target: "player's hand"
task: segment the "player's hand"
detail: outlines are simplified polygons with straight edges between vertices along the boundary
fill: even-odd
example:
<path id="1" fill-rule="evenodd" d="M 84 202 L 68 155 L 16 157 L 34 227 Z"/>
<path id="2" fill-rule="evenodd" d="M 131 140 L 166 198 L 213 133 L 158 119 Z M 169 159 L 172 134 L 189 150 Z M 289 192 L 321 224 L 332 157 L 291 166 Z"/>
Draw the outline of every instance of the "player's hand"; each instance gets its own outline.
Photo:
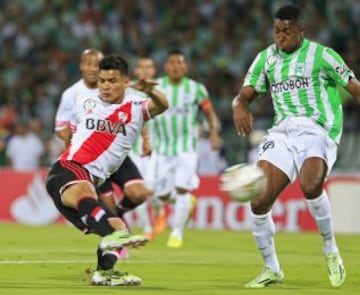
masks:
<path id="1" fill-rule="evenodd" d="M 138 79 L 136 82 L 130 85 L 129 86 L 139 91 L 141 91 L 147 93 L 151 92 L 154 87 L 155 86 L 159 84 L 155 81 L 149 79 L 145 79 L 145 77 L 144 76 L 140 74 L 136 74 L 136 75 Z"/>
<path id="2" fill-rule="evenodd" d="M 240 103 L 238 100 L 234 99 L 232 106 L 233 114 L 233 119 L 235 127 L 239 136 L 247 136 L 252 132 L 253 126 L 253 117 L 248 107 L 248 105 Z"/>
<path id="3" fill-rule="evenodd" d="M 222 143 L 220 138 L 217 132 L 215 130 L 214 132 L 210 132 L 209 140 L 211 145 L 212 149 L 217 150 L 221 148 Z"/>

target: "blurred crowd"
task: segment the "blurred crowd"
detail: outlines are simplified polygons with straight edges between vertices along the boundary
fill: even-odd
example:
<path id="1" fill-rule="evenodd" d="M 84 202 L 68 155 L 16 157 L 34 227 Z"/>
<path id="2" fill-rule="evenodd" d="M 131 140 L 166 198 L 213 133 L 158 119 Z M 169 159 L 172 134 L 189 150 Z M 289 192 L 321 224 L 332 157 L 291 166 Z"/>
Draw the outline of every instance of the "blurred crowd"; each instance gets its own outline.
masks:
<path id="1" fill-rule="evenodd" d="M 48 165 L 61 147 L 53 135 L 53 120 L 62 90 L 80 78 L 78 66 L 80 54 L 86 48 L 93 47 L 101 49 L 105 54 L 120 53 L 133 65 L 137 56 L 145 53 L 154 57 L 161 75 L 162 65 L 168 50 L 181 49 L 186 55 L 191 66 L 189 76 L 201 81 L 208 87 L 211 97 L 221 121 L 226 153 L 230 162 L 241 160 L 244 156 L 239 154 L 239 148 L 246 154 L 249 143 L 236 138 L 231 115 L 231 101 L 238 91 L 247 68 L 257 52 L 272 42 L 272 13 L 281 5 L 290 1 L 262 0 L 180 0 L 174 1 L 160 0 L 132 1 L 98 0 L 2 0 L 0 4 L 0 66 L 2 70 L 0 81 L 0 165 L 5 165 L 5 153 L 7 144 L 22 125 L 26 127 L 22 132 L 36 136 L 44 146 L 39 164 Z M 360 78 L 360 51 L 357 47 L 360 42 L 360 1 L 356 0 L 304 0 L 291 2 L 305 8 L 307 28 L 306 37 L 320 42 L 337 50 Z M 256 128 L 265 129 L 271 125 L 272 107 L 268 96 L 256 101 L 253 108 L 256 119 Z M 345 131 L 355 132 L 360 128 L 359 108 L 343 90 L 345 117 Z M 23 142 L 22 147 L 23 152 L 30 151 Z"/>

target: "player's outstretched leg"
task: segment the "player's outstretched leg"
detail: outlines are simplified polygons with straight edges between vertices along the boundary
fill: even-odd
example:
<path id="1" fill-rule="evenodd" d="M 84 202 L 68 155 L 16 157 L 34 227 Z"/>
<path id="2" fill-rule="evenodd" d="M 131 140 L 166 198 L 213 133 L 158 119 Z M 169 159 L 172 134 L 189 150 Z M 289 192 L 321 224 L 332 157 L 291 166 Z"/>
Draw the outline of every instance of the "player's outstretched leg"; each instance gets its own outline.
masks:
<path id="1" fill-rule="evenodd" d="M 130 274 L 126 272 L 122 272 L 114 268 L 112 268 L 108 270 L 96 270 L 93 275 L 91 281 L 93 285 L 114 286 L 137 286 L 141 285 L 142 281 L 142 279 L 134 275 Z"/>
<path id="2" fill-rule="evenodd" d="M 119 249 L 124 247 L 131 248 L 137 248 L 141 246 L 145 246 L 148 241 L 149 241 L 147 237 L 142 235 L 131 235 L 129 232 L 125 231 L 114 231 L 113 233 L 106 236 L 102 238 L 99 247 L 103 250 Z"/>
<path id="3" fill-rule="evenodd" d="M 342 285 L 345 281 L 346 275 L 345 268 L 338 248 L 336 242 L 332 221 L 331 208 L 329 199 L 326 191 L 324 190 L 320 196 L 314 199 L 306 200 L 307 204 L 313 218 L 315 219 L 323 240 L 323 250 L 327 264 L 329 281 L 333 287 L 338 287 Z"/>
<path id="4" fill-rule="evenodd" d="M 275 249 L 274 237 L 275 231 L 275 225 L 270 212 L 260 215 L 252 213 L 253 227 L 253 234 L 258 248 L 264 260 L 265 265 L 263 270 L 260 275 L 253 280 L 249 282 L 244 286 L 247 288 L 263 288 L 273 284 L 282 283 L 284 279 L 284 274 L 281 269 L 280 264 L 277 257 Z"/>

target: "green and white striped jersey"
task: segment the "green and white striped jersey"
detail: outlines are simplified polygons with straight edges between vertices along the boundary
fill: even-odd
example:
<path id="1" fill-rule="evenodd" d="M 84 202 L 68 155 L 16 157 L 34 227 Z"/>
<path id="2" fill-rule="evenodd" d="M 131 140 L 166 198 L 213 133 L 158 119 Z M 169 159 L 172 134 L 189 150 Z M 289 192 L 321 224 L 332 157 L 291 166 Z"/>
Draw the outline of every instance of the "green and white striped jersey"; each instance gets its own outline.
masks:
<path id="1" fill-rule="evenodd" d="M 184 152 L 197 151 L 198 131 L 198 123 L 197 116 L 200 104 L 209 97 L 206 87 L 202 84 L 191 79 L 184 77 L 180 83 L 175 85 L 171 84 L 168 77 L 161 77 L 156 80 L 162 89 L 169 102 L 169 108 L 162 114 L 149 121 L 150 125 L 153 148 L 158 154 L 169 156 L 176 155 Z"/>
<path id="2" fill-rule="evenodd" d="M 336 83 L 346 88 L 350 78 L 354 76 L 353 72 L 349 69 L 341 57 L 333 50 L 318 43 L 304 39 L 300 48 L 289 54 L 278 50 L 275 44 L 273 44 L 258 54 L 249 69 L 244 81 L 244 86 L 252 86 L 260 95 L 270 89 L 275 113 L 274 121 L 274 125 L 278 124 L 286 118 L 291 116 L 311 118 L 328 132 L 328 136 L 338 143 L 341 137 L 343 120 L 341 100 L 340 96 L 336 87 Z"/>

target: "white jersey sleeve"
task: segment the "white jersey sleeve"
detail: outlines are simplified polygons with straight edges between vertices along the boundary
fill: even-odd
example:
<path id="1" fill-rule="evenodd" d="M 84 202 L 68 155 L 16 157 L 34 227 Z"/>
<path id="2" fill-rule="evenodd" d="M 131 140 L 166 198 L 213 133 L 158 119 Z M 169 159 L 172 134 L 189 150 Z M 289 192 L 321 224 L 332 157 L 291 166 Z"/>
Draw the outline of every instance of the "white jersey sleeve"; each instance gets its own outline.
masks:
<path id="1" fill-rule="evenodd" d="M 74 110 L 76 103 L 76 97 L 83 93 L 88 93 L 88 92 L 97 94 L 99 89 L 92 89 L 87 87 L 83 79 L 81 79 L 63 92 L 56 114 L 55 119 L 55 131 L 60 131 L 71 127 L 71 120 L 74 115 Z"/>

